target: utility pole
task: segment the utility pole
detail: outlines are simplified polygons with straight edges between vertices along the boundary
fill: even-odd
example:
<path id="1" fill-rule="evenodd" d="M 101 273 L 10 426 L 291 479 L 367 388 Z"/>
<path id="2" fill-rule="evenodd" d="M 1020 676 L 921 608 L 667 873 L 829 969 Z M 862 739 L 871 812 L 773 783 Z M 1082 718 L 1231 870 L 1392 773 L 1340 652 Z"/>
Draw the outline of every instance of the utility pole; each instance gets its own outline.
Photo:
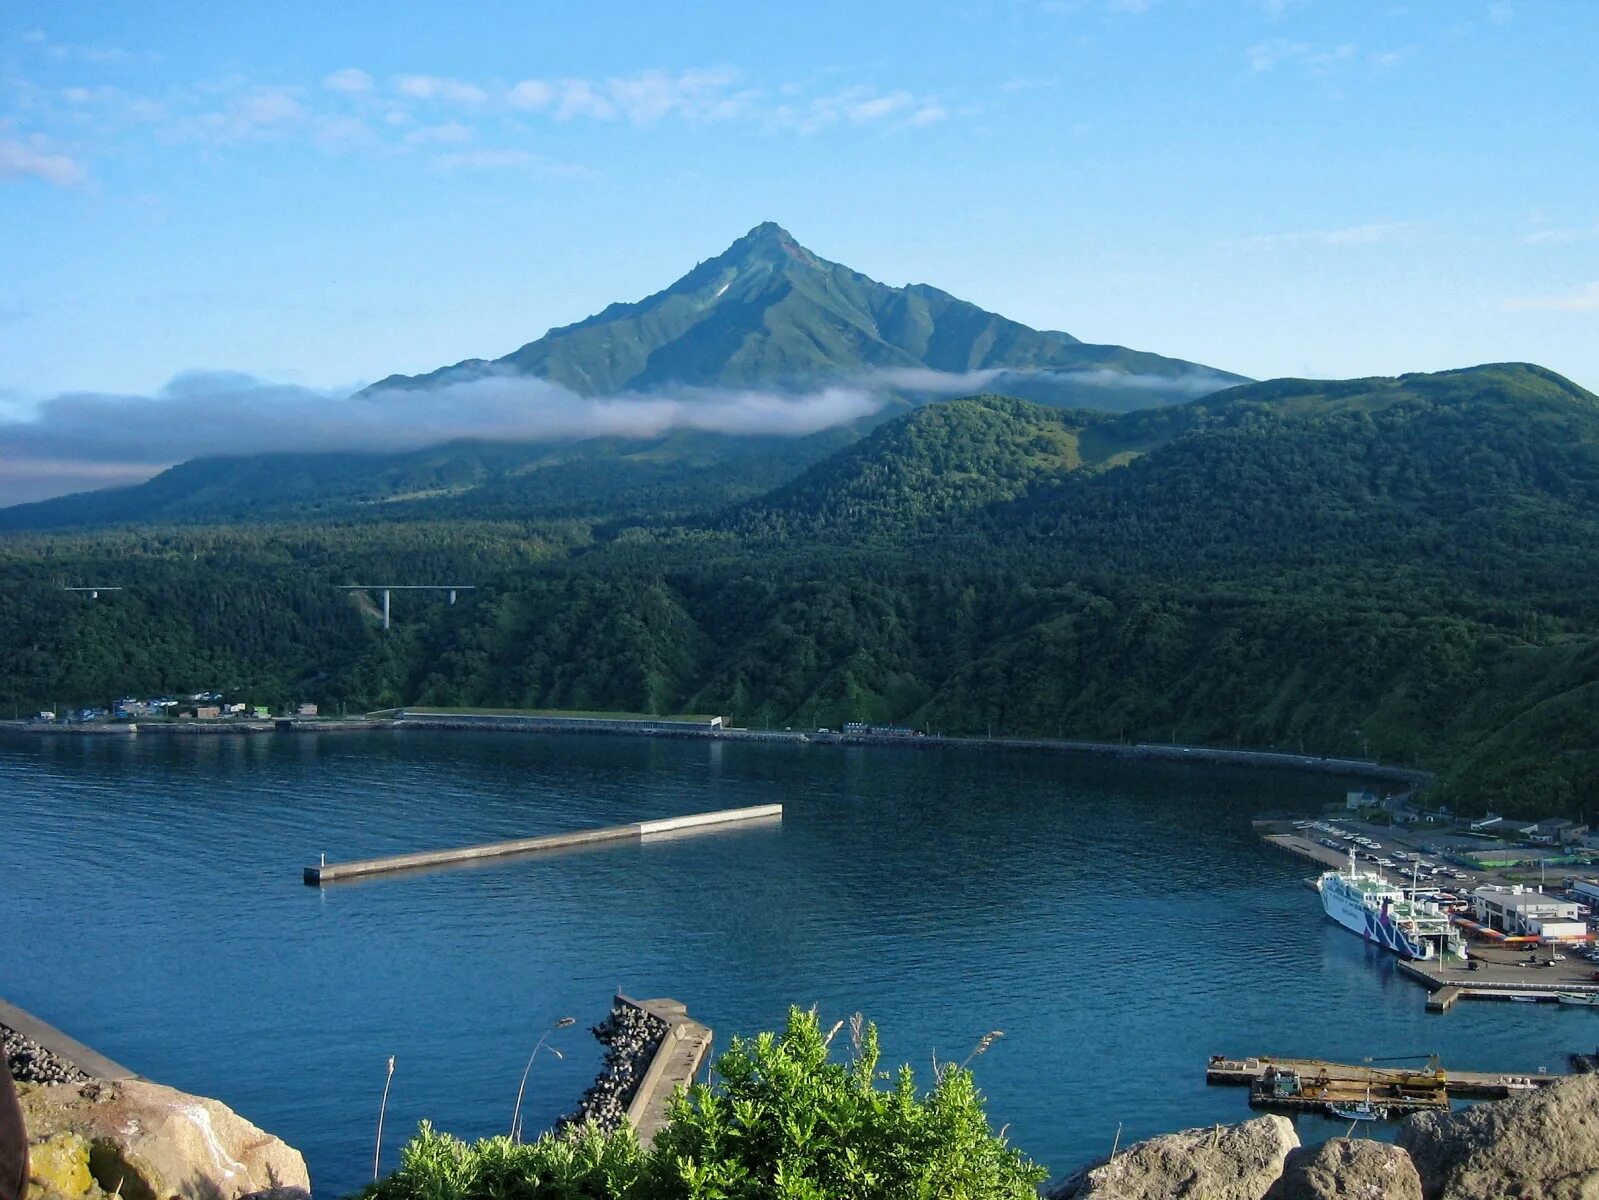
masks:
<path id="1" fill-rule="evenodd" d="M 401 585 L 386 584 L 382 585 L 339 585 L 341 590 L 366 591 L 380 591 L 382 596 L 382 629 L 386 631 L 391 628 L 391 592 L 397 590 L 411 590 L 444 591 L 448 593 L 448 604 L 455 605 L 458 591 L 474 590 L 476 585 Z"/>

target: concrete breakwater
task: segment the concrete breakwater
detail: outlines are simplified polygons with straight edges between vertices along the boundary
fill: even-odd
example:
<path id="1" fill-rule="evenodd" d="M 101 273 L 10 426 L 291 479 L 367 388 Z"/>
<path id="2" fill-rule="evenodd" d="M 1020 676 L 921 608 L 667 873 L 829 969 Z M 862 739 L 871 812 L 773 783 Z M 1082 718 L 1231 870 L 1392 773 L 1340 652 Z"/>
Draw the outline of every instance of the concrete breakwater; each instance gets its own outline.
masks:
<path id="1" fill-rule="evenodd" d="M 303 881 L 311 886 L 395 872 L 443 866 L 614 841 L 646 839 L 772 819 L 782 819 L 782 804 L 767 804 L 563 833 L 436 851 L 421 852 L 304 867 Z"/>
<path id="2" fill-rule="evenodd" d="M 88 1080 L 113 1080 L 135 1078 L 134 1072 L 74 1039 L 30 1013 L 0 998 L 0 1035 L 13 1078 L 24 1082 L 61 1083 Z"/>
<path id="3" fill-rule="evenodd" d="M 592 1119 L 608 1130 L 617 1128 L 624 1119 L 632 1126 L 641 1144 L 647 1147 L 667 1121 L 669 1101 L 678 1088 L 690 1086 L 710 1055 L 713 1038 L 712 1030 L 689 1017 L 683 1004 L 671 999 L 634 1000 L 618 992 L 610 1016 L 591 1032 L 609 1049 L 595 1082 L 585 1093 L 575 1113 L 559 1122 L 562 1128 Z"/>
<path id="4" fill-rule="evenodd" d="M 573 1114 L 559 1120 L 558 1129 L 592 1122 L 608 1132 L 619 1128 L 668 1028 L 667 1022 L 618 995 L 606 1020 L 591 1028 L 591 1034 L 607 1049 L 602 1066 L 594 1082 L 583 1094 Z"/>

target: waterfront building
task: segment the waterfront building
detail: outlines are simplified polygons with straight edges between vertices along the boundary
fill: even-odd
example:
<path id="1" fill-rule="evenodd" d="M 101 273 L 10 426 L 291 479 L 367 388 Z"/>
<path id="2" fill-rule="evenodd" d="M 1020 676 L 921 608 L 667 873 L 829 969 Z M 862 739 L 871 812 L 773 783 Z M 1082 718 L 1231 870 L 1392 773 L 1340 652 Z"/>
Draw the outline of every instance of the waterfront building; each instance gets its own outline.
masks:
<path id="1" fill-rule="evenodd" d="M 1475 918 L 1480 924 L 1511 936 L 1540 937 L 1549 940 L 1584 940 L 1588 934 L 1586 923 L 1580 919 L 1576 903 L 1518 885 L 1486 885 L 1476 888 L 1471 894 Z"/>

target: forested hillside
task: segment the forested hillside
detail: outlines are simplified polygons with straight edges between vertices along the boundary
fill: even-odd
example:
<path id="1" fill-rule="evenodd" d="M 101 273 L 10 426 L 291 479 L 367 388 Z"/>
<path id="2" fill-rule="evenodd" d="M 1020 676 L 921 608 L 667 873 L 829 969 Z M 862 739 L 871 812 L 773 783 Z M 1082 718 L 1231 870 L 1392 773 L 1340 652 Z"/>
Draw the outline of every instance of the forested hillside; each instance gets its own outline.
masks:
<path id="1" fill-rule="evenodd" d="M 640 513 L 574 516 L 530 505 L 520 521 L 454 521 L 14 535 L 3 543 L 0 702 L 24 708 L 52 701 L 237 685 L 265 703 L 301 697 L 368 707 L 415 703 L 726 712 L 741 723 L 810 726 L 889 718 L 941 731 L 1189 741 L 1359 755 L 1434 767 L 1458 804 L 1591 813 L 1599 798 L 1599 400 L 1540 368 L 1506 365 L 1436 375 L 1331 383 L 1284 381 L 1235 388 L 1190 405 L 1114 416 L 984 396 L 911 411 L 752 499 L 717 493 L 708 512 L 651 519 Z M 366 603 L 337 583 L 476 582 L 454 609 L 421 594 L 397 600 L 395 629 L 381 634 Z M 79 582 L 124 583 L 129 590 L 90 601 L 58 588 Z"/>

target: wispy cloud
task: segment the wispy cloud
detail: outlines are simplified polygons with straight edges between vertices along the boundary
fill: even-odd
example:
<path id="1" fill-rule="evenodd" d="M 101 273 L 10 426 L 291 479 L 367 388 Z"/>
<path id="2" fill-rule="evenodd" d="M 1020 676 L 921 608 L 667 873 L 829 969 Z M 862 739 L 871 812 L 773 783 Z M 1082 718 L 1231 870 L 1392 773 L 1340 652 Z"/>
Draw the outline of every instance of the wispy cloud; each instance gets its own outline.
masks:
<path id="1" fill-rule="evenodd" d="M 565 78 L 557 80 L 529 79 L 518 82 L 506 91 L 506 101 L 520 110 L 548 112 L 559 120 L 586 118 L 604 121 L 623 120 L 636 125 L 647 125 L 670 118 L 693 122 L 725 121 L 748 113 L 759 92 L 742 86 L 742 72 L 726 66 L 675 72 L 650 70 L 599 80 Z"/>
<path id="2" fill-rule="evenodd" d="M 130 61 L 135 57 L 126 49 L 114 45 L 69 43 L 54 39 L 43 30 L 35 29 L 24 33 L 20 39 L 24 46 L 35 53 L 59 62 L 74 62 L 94 64 L 117 64 Z"/>
<path id="3" fill-rule="evenodd" d="M 192 372 L 178 377 L 154 395 L 71 393 L 46 399 L 29 419 L 0 420 L 0 505 L 81 489 L 137 481 L 175 463 L 212 455 L 334 451 L 399 452 L 468 438 L 506 443 L 574 440 L 602 436 L 651 437 L 681 428 L 751 436 L 800 436 L 867 416 L 887 402 L 881 387 L 840 385 L 799 392 L 698 388 L 597 398 L 580 396 L 543 379 L 493 374 L 428 389 L 375 391 L 353 394 L 264 381 L 234 372 Z"/>
<path id="4" fill-rule="evenodd" d="M 1320 45 L 1281 38 L 1275 38 L 1249 46 L 1244 53 L 1251 68 L 1256 72 L 1269 72 L 1284 64 L 1297 65 L 1314 74 L 1324 73 L 1335 66 L 1355 62 L 1360 54 L 1355 43 L 1343 43 L 1332 45 Z"/>
<path id="5" fill-rule="evenodd" d="M 866 86 L 855 86 L 828 94 L 782 103 L 772 112 L 770 120 L 773 125 L 809 135 L 839 125 L 857 126 L 886 125 L 909 127 L 932 124 L 947 118 L 948 112 L 935 97 L 917 95 L 905 89 L 883 91 Z"/>
<path id="6" fill-rule="evenodd" d="M 1415 226 L 1406 222 L 1390 222 L 1354 225 L 1340 228 L 1264 234 L 1235 240 L 1232 244 L 1261 248 L 1271 248 L 1301 246 L 1364 246 L 1393 242 L 1415 231 Z"/>
<path id="7" fill-rule="evenodd" d="M 506 443 L 567 441 L 601 436 L 654 437 L 680 428 L 741 436 L 801 436 L 860 419 L 880 410 L 896 394 L 933 399 L 990 390 L 1065 382 L 1133 390 L 1156 388 L 1196 395 L 1216 391 L 1232 382 L 1200 372 L 1181 380 L 1100 369 L 1054 372 L 984 370 L 953 373 L 917 368 L 866 372 L 830 384 L 795 390 L 680 387 L 602 397 L 581 396 L 544 379 L 492 372 L 417 389 L 321 390 L 218 371 L 185 373 L 152 395 L 69 393 L 50 398 L 25 417 L 0 415 L 0 503 L 146 478 L 165 466 L 202 456 L 323 451 L 399 452 L 465 439 Z"/>
<path id="8" fill-rule="evenodd" d="M 87 169 L 70 155 L 49 150 L 39 143 L 0 138 L 0 181 L 36 178 L 59 187 L 68 187 L 83 183 L 87 177 Z"/>
<path id="9" fill-rule="evenodd" d="M 1509 312 L 1599 312 L 1599 281 L 1586 283 L 1569 292 L 1508 299 L 1501 306 L 1501 310 Z"/>
<path id="10" fill-rule="evenodd" d="M 473 140 L 476 135 L 476 129 L 457 121 L 450 121 L 436 124 L 423 126 L 410 130 L 405 136 L 406 142 L 413 145 L 458 145 Z"/>
<path id="11" fill-rule="evenodd" d="M 372 91 L 375 85 L 373 77 L 366 71 L 352 67 L 334 71 L 323 78 L 322 86 L 333 91 L 345 93 L 364 93 Z"/>
<path id="12" fill-rule="evenodd" d="M 862 83 L 820 92 L 810 83 L 751 84 L 744 71 L 726 64 L 681 70 L 652 69 L 600 78 L 530 78 L 510 83 L 419 73 L 398 75 L 380 83 L 367 69 L 351 64 L 303 83 L 267 81 L 241 72 L 170 86 L 148 95 L 91 79 L 52 89 L 14 80 L 12 89 L 25 96 L 25 129 L 0 123 L 0 137 L 5 137 L 0 178 L 38 177 L 63 186 L 86 178 L 84 154 L 149 136 L 167 145 L 244 148 L 254 144 L 301 145 L 328 153 L 415 154 L 472 141 L 477 150 L 437 159 L 436 167 L 535 166 L 551 174 L 578 177 L 584 168 L 554 164 L 542 155 L 537 122 L 604 122 L 646 129 L 670 122 L 693 124 L 741 122 L 752 128 L 809 134 L 834 127 L 889 131 L 930 127 L 968 110 L 949 107 L 936 95 Z"/>
<path id="13" fill-rule="evenodd" d="M 481 87 L 472 83 L 452 78 L 427 75 L 401 75 L 394 81 L 395 90 L 402 95 L 413 99 L 471 105 L 481 104 L 488 99 L 488 93 Z"/>
<path id="14" fill-rule="evenodd" d="M 1526 245 L 1561 244 L 1599 240 L 1599 224 L 1585 226 L 1567 227 L 1550 227 L 1537 230 L 1522 237 L 1520 241 Z"/>

